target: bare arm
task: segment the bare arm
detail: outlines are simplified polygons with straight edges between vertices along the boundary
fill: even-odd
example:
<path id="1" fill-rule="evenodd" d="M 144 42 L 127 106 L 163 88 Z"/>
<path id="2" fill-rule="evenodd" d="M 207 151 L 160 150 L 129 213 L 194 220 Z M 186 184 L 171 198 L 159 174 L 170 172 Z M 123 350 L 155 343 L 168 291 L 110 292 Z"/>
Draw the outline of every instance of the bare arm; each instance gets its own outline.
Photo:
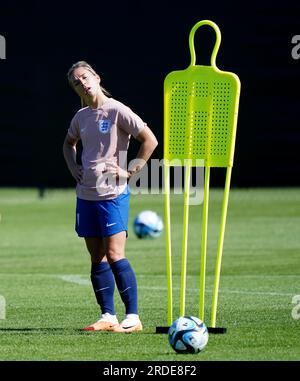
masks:
<path id="1" fill-rule="evenodd" d="M 138 134 L 136 138 L 141 144 L 136 158 L 133 163 L 128 169 L 128 178 L 129 178 L 134 174 L 140 171 L 149 159 L 154 151 L 158 144 L 158 142 L 155 136 L 148 126 L 144 126 L 146 127 Z"/>
<path id="2" fill-rule="evenodd" d="M 145 126 L 145 128 L 137 135 L 136 139 L 141 143 L 137 156 L 135 160 L 131 161 L 129 166 L 128 171 L 120 167 L 114 162 L 106 163 L 106 173 L 109 173 L 116 177 L 128 179 L 136 173 L 140 171 L 146 163 L 151 156 L 154 150 L 158 144 L 157 140 L 153 133 L 149 127 Z"/>
<path id="3" fill-rule="evenodd" d="M 76 181 L 76 182 L 80 183 L 82 178 L 82 167 L 76 163 L 76 147 L 78 140 L 72 138 L 67 134 L 64 141 L 63 148 L 63 154 L 68 168 L 70 172 Z"/>

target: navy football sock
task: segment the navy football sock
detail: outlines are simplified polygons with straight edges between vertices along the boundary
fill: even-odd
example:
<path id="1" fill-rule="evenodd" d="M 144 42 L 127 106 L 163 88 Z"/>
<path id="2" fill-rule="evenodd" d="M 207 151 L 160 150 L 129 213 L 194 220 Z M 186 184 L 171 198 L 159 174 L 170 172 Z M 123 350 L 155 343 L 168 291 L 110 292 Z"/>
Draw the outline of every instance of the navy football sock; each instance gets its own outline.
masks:
<path id="1" fill-rule="evenodd" d="M 138 314 L 137 297 L 137 285 L 136 281 L 135 274 L 129 262 L 126 258 L 117 261 L 111 264 L 111 268 L 113 272 L 120 295 L 123 302 L 125 306 L 126 314 Z"/>
<path id="2" fill-rule="evenodd" d="M 115 316 L 114 299 L 115 280 L 110 265 L 106 262 L 102 262 L 98 264 L 92 262 L 91 273 L 91 279 L 97 302 L 100 306 L 102 314 L 109 313 Z"/>

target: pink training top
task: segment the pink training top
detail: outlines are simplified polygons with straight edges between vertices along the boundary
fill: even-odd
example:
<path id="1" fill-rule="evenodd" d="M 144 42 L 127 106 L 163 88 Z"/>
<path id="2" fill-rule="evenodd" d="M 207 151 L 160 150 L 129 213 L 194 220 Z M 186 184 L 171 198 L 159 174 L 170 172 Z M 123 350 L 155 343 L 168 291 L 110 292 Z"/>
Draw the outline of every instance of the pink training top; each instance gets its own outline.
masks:
<path id="1" fill-rule="evenodd" d="M 98 200 L 111 199 L 116 197 L 124 191 L 127 184 L 126 179 L 117 180 L 105 173 L 106 168 L 110 162 L 115 162 L 122 168 L 127 169 L 127 153 L 130 137 L 132 134 L 135 138 L 145 126 L 144 121 L 128 107 L 112 98 L 107 98 L 104 104 L 98 109 L 94 109 L 87 107 L 79 110 L 72 119 L 68 132 L 71 138 L 81 140 L 83 148 L 82 155 L 83 176 L 81 183 L 77 183 L 76 191 L 77 197 L 86 200 Z"/>

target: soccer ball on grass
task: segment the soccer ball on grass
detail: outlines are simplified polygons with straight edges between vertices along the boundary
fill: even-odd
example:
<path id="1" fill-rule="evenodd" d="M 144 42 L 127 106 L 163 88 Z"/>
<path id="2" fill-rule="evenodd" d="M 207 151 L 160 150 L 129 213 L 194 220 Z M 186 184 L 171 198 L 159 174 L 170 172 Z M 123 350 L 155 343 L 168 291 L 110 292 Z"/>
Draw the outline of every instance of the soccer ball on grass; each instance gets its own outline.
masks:
<path id="1" fill-rule="evenodd" d="M 177 319 L 173 323 L 169 329 L 168 333 L 168 337 L 169 343 L 174 350 L 178 353 L 184 354 L 191 353 L 197 353 L 203 350 L 207 344 L 208 340 L 208 331 L 206 325 L 201 320 L 196 317 L 192 316 L 185 316 Z"/>
<path id="2" fill-rule="evenodd" d="M 158 214 L 153 211 L 147 210 L 140 212 L 135 218 L 133 224 L 134 231 L 137 237 L 142 239 L 143 238 L 155 238 L 160 236 L 163 230 L 163 222 L 161 218 Z"/>

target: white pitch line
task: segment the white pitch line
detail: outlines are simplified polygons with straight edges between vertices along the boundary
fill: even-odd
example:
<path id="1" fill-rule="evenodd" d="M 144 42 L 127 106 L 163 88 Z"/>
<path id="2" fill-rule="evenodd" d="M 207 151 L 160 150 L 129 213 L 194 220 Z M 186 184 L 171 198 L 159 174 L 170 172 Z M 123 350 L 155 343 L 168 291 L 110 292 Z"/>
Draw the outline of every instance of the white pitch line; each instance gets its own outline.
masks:
<path id="1" fill-rule="evenodd" d="M 84 279 L 79 275 L 61 275 L 63 276 L 58 276 L 56 277 L 67 282 L 74 283 L 81 285 L 89 285 L 91 284 L 90 280 L 86 279 Z"/>
<path id="2" fill-rule="evenodd" d="M 251 295 L 274 296 L 293 296 L 297 293 L 270 292 L 266 291 L 259 291 L 235 290 L 223 288 L 220 289 L 220 293 L 239 294 Z M 83 278 L 79 275 L 61 275 L 55 277 L 64 281 L 81 285 L 91 285 L 91 281 Z M 139 289 L 152 290 L 162 291 L 166 291 L 166 287 L 146 286 L 139 286 Z M 187 288 L 187 292 L 197 292 L 200 290 L 196 288 Z M 213 289 L 206 289 L 207 292 L 212 293 Z M 180 287 L 174 287 L 173 290 L 180 290 Z"/>

